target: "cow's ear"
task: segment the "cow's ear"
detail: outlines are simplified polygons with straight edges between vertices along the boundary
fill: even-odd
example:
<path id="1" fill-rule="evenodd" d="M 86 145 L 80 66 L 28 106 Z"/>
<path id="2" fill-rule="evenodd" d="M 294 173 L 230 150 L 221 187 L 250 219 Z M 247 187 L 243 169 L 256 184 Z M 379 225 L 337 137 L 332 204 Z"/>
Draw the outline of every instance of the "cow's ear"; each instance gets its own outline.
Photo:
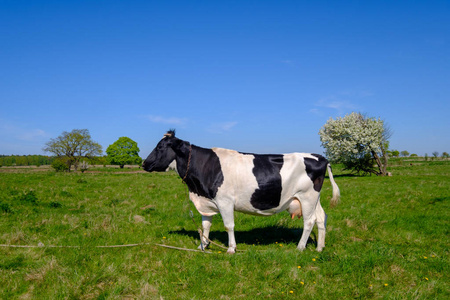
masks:
<path id="1" fill-rule="evenodd" d="M 177 138 L 171 138 L 170 141 L 170 147 L 174 150 L 179 150 L 183 148 L 186 143 L 183 141 Z"/>

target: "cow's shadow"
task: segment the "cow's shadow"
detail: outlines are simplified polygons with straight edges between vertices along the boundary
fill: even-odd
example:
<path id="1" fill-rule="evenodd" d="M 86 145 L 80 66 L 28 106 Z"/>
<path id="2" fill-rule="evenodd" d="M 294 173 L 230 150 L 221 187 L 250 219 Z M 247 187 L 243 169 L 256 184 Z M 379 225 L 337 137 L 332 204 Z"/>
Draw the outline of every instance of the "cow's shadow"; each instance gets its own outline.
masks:
<path id="1" fill-rule="evenodd" d="M 268 226 L 270 227 L 255 228 L 247 231 L 235 230 L 235 236 L 237 244 L 258 245 L 269 245 L 277 243 L 288 244 L 292 243 L 297 245 L 303 232 L 303 229 L 288 228 L 280 226 Z M 219 242 L 225 245 L 228 245 L 228 235 L 226 231 L 211 231 L 209 237 L 213 241 Z M 181 229 L 182 230 L 170 231 L 171 234 L 175 234 L 184 235 L 199 240 L 199 235 L 198 231 Z M 308 240 L 307 244 L 311 243 L 316 244 L 316 237 L 313 230 Z"/>

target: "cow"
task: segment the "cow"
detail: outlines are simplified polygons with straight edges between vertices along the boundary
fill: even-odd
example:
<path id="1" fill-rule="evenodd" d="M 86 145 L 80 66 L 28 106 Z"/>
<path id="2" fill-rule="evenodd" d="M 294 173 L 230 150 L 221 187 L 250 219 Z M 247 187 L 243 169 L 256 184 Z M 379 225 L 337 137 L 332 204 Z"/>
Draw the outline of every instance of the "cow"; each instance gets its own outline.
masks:
<path id="1" fill-rule="evenodd" d="M 143 163 L 143 170 L 150 172 L 164 172 L 172 162 L 176 161 L 177 172 L 189 189 L 189 197 L 202 217 L 203 235 L 200 242 L 207 246 L 209 242 L 209 234 L 213 215 L 221 213 L 225 228 L 228 233 L 228 253 L 232 254 L 236 252 L 236 242 L 234 232 L 234 211 L 255 215 L 267 216 L 287 210 L 292 218 L 304 216 L 304 229 L 297 247 L 300 251 L 305 249 L 307 241 L 314 225 L 317 224 L 318 230 L 317 251 L 321 252 L 325 245 L 325 236 L 327 216 L 320 203 L 320 193 L 327 169 L 332 187 L 332 194 L 331 205 L 336 205 L 340 197 L 340 191 L 333 177 L 330 164 L 323 156 L 317 154 L 303 153 L 277 154 L 259 154 L 243 153 L 233 150 L 218 148 L 209 149 L 196 146 L 175 136 L 175 130 L 169 130 L 159 142 Z"/>

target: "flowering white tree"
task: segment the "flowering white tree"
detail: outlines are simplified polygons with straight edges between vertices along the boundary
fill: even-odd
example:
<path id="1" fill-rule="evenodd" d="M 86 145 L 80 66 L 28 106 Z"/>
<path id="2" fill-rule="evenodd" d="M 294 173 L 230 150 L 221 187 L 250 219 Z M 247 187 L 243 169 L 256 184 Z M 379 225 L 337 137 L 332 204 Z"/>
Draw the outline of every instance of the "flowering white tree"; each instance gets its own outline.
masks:
<path id="1" fill-rule="evenodd" d="M 332 161 L 343 163 L 346 169 L 350 169 L 357 172 L 372 173 L 383 176 L 387 175 L 386 169 L 388 160 L 386 152 L 388 145 L 388 139 L 391 135 L 390 129 L 386 125 L 383 120 L 379 119 L 366 117 L 360 113 L 354 112 L 345 116 L 334 119 L 330 118 L 324 126 L 320 129 L 319 133 L 322 145 L 326 150 L 327 157 Z"/>

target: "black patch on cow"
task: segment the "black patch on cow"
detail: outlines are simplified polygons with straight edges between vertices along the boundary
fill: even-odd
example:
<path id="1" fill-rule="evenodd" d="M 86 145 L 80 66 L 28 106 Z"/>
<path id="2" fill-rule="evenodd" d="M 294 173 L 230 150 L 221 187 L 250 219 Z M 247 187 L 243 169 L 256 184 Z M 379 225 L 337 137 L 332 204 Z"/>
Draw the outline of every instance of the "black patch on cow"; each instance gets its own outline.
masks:
<path id="1" fill-rule="evenodd" d="M 306 166 L 306 171 L 313 183 L 315 191 L 320 192 L 323 184 L 328 163 L 327 158 L 326 160 L 323 156 L 316 154 L 312 154 L 312 156 L 314 156 L 318 158 L 318 160 L 317 160 L 310 158 L 304 158 L 305 168 Z"/>
<path id="2" fill-rule="evenodd" d="M 177 165 L 178 171 L 181 177 L 185 175 L 187 170 L 187 176 L 185 180 L 186 184 L 188 185 L 189 191 L 206 198 L 211 199 L 215 198 L 219 187 L 223 184 L 224 178 L 219 158 L 215 152 L 211 149 L 207 149 L 199 147 L 193 145 L 192 147 L 191 160 L 189 165 L 189 169 L 187 169 L 187 161 L 185 156 L 182 160 L 177 158 Z"/>
<path id="3" fill-rule="evenodd" d="M 253 207 L 261 210 L 265 210 L 277 207 L 280 203 L 282 188 L 282 180 L 280 172 L 284 162 L 283 155 L 254 155 L 254 167 L 252 171 L 258 183 L 258 189 L 253 194 L 250 201 Z"/>

